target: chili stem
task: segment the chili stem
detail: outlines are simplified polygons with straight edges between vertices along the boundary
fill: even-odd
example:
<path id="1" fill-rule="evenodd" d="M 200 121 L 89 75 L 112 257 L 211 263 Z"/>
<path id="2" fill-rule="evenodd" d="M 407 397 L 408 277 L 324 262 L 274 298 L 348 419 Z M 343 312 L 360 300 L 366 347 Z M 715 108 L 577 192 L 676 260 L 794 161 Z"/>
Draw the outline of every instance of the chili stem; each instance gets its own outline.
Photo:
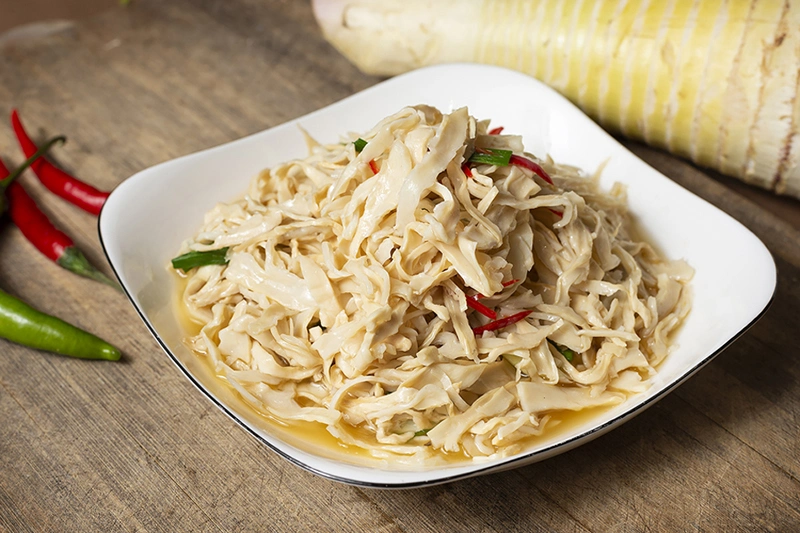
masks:
<path id="1" fill-rule="evenodd" d="M 38 149 L 35 153 L 19 166 L 12 171 L 7 177 L 3 178 L 0 184 L 0 191 L 3 191 L 15 180 L 40 157 L 47 153 L 56 143 L 62 144 L 66 142 L 66 136 L 58 136 L 51 139 L 43 146 Z"/>
<path id="2" fill-rule="evenodd" d="M 56 262 L 60 266 L 70 271 L 83 277 L 103 283 L 117 290 L 121 291 L 119 284 L 112 280 L 89 263 L 88 259 L 85 256 L 76 246 L 71 246 L 66 248 Z"/>
<path id="3" fill-rule="evenodd" d="M 102 282 L 115 288 L 121 290 L 119 286 L 91 265 L 69 236 L 57 228 L 41 210 L 19 182 L 14 182 L 9 187 L 7 193 L 9 201 L 9 216 L 26 238 L 30 242 L 44 255 L 62 267 L 84 277 Z"/>
<path id="4" fill-rule="evenodd" d="M 74 177 L 52 164 L 47 158 L 41 156 L 32 163 L 31 167 L 40 181 L 47 189 L 76 206 L 94 215 L 99 214 L 109 194 L 94 187 Z M 25 130 L 17 111 L 13 109 L 11 117 L 12 125 L 20 146 L 27 157 L 32 157 L 37 150 L 36 145 Z"/>

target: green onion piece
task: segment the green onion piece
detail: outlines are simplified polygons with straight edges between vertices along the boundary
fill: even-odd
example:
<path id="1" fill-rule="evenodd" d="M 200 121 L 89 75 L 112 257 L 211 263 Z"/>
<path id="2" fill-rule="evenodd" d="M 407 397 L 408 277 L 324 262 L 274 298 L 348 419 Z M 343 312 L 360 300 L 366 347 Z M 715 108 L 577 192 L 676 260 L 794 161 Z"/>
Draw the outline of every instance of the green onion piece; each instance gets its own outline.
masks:
<path id="1" fill-rule="evenodd" d="M 568 362 L 572 362 L 575 355 L 574 351 L 564 346 L 561 346 L 549 339 L 547 339 L 549 343 L 557 349 L 565 358 Z"/>
<path id="2" fill-rule="evenodd" d="M 208 265 L 224 265 L 228 263 L 226 255 L 229 248 L 225 247 L 217 250 L 201 251 L 192 251 L 175 258 L 171 261 L 173 268 L 187 271 L 197 267 Z"/>
<path id="3" fill-rule="evenodd" d="M 415 437 L 419 437 L 427 435 L 427 434 L 432 428 L 428 429 L 423 429 L 415 432 L 414 435 Z"/>
<path id="4" fill-rule="evenodd" d="M 495 149 L 482 149 L 482 152 L 477 151 L 472 154 L 468 160 L 471 163 L 476 163 L 493 165 L 498 166 L 507 166 L 510 164 L 510 160 L 513 153 L 511 150 Z"/>
<path id="5" fill-rule="evenodd" d="M 365 148 L 368 143 L 364 140 L 360 138 L 357 139 L 357 140 L 353 142 L 356 152 L 360 153 Z"/>

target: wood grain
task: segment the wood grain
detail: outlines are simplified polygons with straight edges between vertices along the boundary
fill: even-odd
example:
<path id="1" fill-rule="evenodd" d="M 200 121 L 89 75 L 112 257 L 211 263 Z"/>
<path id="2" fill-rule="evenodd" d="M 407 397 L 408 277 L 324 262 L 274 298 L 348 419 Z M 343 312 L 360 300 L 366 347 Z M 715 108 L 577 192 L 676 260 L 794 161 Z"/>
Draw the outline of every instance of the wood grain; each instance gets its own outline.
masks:
<path id="1" fill-rule="evenodd" d="M 431 488 L 398 492 L 374 491 L 334 484 L 287 464 L 224 416 L 184 379 L 153 341 L 129 304 L 116 292 L 70 275 L 40 256 L 8 222 L 0 233 L 0 287 L 119 344 L 125 354 L 123 363 L 92 363 L 42 354 L 3 342 L 0 351 L 0 531 L 504 531 L 616 532 L 678 530 L 715 531 L 791 531 L 800 528 L 800 349 L 800 237 L 796 227 L 733 188 L 666 154 L 631 143 L 637 154 L 685 187 L 733 215 L 763 239 L 777 259 L 779 278 L 774 303 L 762 321 L 677 391 L 629 423 L 587 445 L 547 461 L 513 471 Z M 0 51 L 0 103 L 18 108 L 37 137 L 66 132 L 71 141 L 58 152 L 63 166 L 105 189 L 152 164 L 265 129 L 335 101 L 380 81 L 361 74 L 321 39 L 306 2 L 249 0 L 139 0 L 126 10 L 114 9 L 55 36 L 7 45 Z M 22 180 L 58 224 L 70 233 L 96 264 L 103 264 L 94 218 L 46 193 L 29 174 Z M 8 164 L 22 161 L 9 129 L 0 126 L 0 154 Z"/>
<path id="2" fill-rule="evenodd" d="M 108 0 L 28 0 L 24 2 L 13 0 L 0 0 L 0 11 L 3 15 L 0 19 L 0 33 L 19 25 L 35 23 L 42 21 L 48 21 L 83 18 L 108 8 L 113 3 Z"/>

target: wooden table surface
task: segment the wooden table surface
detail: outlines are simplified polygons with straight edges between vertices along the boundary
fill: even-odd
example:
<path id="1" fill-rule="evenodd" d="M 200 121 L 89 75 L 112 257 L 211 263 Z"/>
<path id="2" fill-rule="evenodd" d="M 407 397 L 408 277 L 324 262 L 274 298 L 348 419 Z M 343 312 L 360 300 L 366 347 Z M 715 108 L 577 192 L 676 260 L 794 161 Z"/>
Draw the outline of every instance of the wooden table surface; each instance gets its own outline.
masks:
<path id="1" fill-rule="evenodd" d="M 0 350 L 0 531 L 455 531 L 797 531 L 800 526 L 800 338 L 800 202 L 778 199 L 710 175 L 665 154 L 632 143 L 630 148 L 659 170 L 740 220 L 768 245 L 778 265 L 778 287 L 772 307 L 758 324 L 683 386 L 634 420 L 585 446 L 530 467 L 435 487 L 404 491 L 365 490 L 329 482 L 287 463 L 226 417 L 192 386 L 162 352 L 125 298 L 111 289 L 70 275 L 37 253 L 7 219 L 0 233 L 0 288 L 116 343 L 125 353 L 122 363 L 88 362 L 44 354 L 2 341 Z M 137 0 L 127 9 L 115 8 L 55 35 L 7 43 L 0 51 L 0 112 L 16 105 L 38 138 L 65 132 L 71 141 L 57 152 L 64 167 L 106 189 L 150 165 L 268 128 L 338 100 L 379 81 L 360 73 L 322 40 L 306 2 L 283 0 Z M 32 175 L 22 179 L 46 210 L 107 273 L 94 218 L 43 191 Z M 9 165 L 22 161 L 9 127 L 0 127 L 0 154 Z"/>

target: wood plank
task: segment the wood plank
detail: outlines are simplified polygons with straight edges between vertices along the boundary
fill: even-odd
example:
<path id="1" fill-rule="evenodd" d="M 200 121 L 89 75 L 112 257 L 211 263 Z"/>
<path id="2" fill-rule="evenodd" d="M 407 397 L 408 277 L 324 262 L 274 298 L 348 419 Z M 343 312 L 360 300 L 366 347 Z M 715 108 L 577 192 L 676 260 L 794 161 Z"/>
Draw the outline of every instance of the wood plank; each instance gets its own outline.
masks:
<path id="1" fill-rule="evenodd" d="M 599 449 L 581 453 L 579 449 L 555 461 L 562 462 L 561 477 L 547 489 L 555 494 L 577 490 L 575 514 L 595 531 L 690 530 L 753 531 L 765 529 L 765 525 L 781 524 L 785 527 L 797 522 L 798 484 L 775 467 L 696 410 L 673 394 L 634 422 L 604 438 L 605 444 Z M 603 474 L 588 480 L 580 474 L 589 470 L 599 470 Z M 776 480 L 776 486 L 765 487 L 760 484 L 761 476 Z M 613 495 L 603 495 L 603 487 L 616 487 Z M 619 505 L 608 505 L 611 498 Z"/>
<path id="2" fill-rule="evenodd" d="M 797 332 L 800 325 L 800 231 L 777 214 L 759 209 L 751 200 L 715 181 L 707 179 L 703 173 L 685 163 L 640 145 L 630 144 L 633 150 L 651 164 L 697 194 L 722 206 L 766 243 L 775 258 L 778 272 L 778 282 L 773 303 L 763 319 L 747 334 L 722 354 L 719 362 L 683 386 L 678 393 L 738 438 L 769 459 L 795 479 L 800 479 L 800 468 L 796 459 L 800 453 L 800 430 L 798 424 L 800 405 L 796 393 L 800 386 L 800 360 L 794 356 L 800 352 L 797 347 Z"/>
<path id="3" fill-rule="evenodd" d="M 35 23 L 46 20 L 71 19 L 83 18 L 108 8 L 111 4 L 106 0 L 33 0 L 23 3 L 13 0 L 0 0 L 0 13 L 4 14 L 0 22 L 0 33 L 19 25 Z"/>
<path id="4" fill-rule="evenodd" d="M 106 414 L 106 422 L 116 410 L 113 429 L 145 450 L 149 461 L 183 466 L 173 480 L 175 490 L 185 484 L 194 497 L 214 512 L 214 519 L 230 527 L 246 529 L 277 527 L 282 530 L 298 530 L 309 526 L 322 531 L 331 530 L 329 505 L 337 501 L 339 508 L 357 512 L 338 521 L 355 530 L 397 531 L 390 518 L 377 528 L 375 513 L 367 512 L 374 506 L 356 489 L 336 485 L 334 494 L 321 490 L 305 496 L 302 489 L 318 479 L 285 464 L 200 397 L 160 352 L 153 341 L 144 335 L 145 342 L 125 350 L 132 368 L 97 376 L 108 389 L 116 389 L 116 395 L 106 398 L 105 405 L 113 410 Z M 68 66 L 56 61 L 49 64 L 49 76 L 42 76 L 41 84 L 61 93 L 64 103 L 76 114 L 65 114 L 57 129 L 77 131 L 86 158 L 78 158 L 74 168 L 91 170 L 93 146 L 103 145 L 102 132 L 77 127 L 71 120 L 75 116 L 89 117 L 91 122 L 107 122 L 112 109 L 123 104 L 125 99 L 138 97 L 149 104 L 150 113 L 145 113 L 133 131 L 118 133 L 120 139 L 150 131 L 151 123 L 169 128 L 176 123 L 181 131 L 162 131 L 164 138 L 184 139 L 194 144 L 166 147 L 162 138 L 155 144 L 141 143 L 136 154 L 153 157 L 136 163 L 145 166 L 155 163 L 157 157 L 170 157 L 225 141 L 218 130 L 203 127 L 213 136 L 207 137 L 190 134 L 220 117 L 213 101 L 205 101 L 207 114 L 197 119 L 196 101 L 181 101 L 186 106 L 166 115 L 160 111 L 168 105 L 181 80 L 159 77 L 159 71 L 152 73 L 154 79 L 125 77 L 126 66 L 113 65 L 88 81 L 70 75 L 70 71 L 92 71 L 98 56 L 82 48 L 83 54 L 73 54 Z M 214 412 L 207 418 L 211 427 L 177 424 L 180 433 L 169 431 L 181 420 L 190 420 L 199 412 L 203 418 L 210 411 Z M 116 331 L 133 340 L 142 327 L 140 321 L 129 314 L 124 322 L 137 326 L 134 332 Z M 145 500 L 164 499 L 165 493 L 154 485 Z M 50 111 L 32 106 L 26 110 L 46 121 Z M 267 109 L 298 114 L 307 110 L 273 105 Z M 177 44 L 166 60 L 181 61 L 183 49 Z M 89 102 L 83 102 L 80 95 L 97 90 L 103 95 Z M 153 388 L 153 383 L 179 393 L 177 399 Z M 228 101 L 235 90 L 230 86 L 218 95 L 220 101 Z M 64 35 L 53 39 L 66 46 L 74 36 Z M 246 134 L 244 130 L 221 132 L 232 138 Z M 97 174 L 103 174 L 106 157 L 95 160 L 99 165 Z M 171 19 L 164 18 L 160 30 L 169 31 Z M 142 407 L 127 417 L 131 402 Z M 218 468 L 208 468 L 205 463 L 210 460 L 220 464 Z M 283 481 L 285 469 L 301 476 L 289 476 Z M 102 35 L 91 42 L 98 45 L 104 41 Z M 236 108 L 244 118 L 247 107 Z M 275 123 L 288 119 L 290 115 L 279 116 Z M 189 455 L 183 451 L 187 446 L 193 451 Z M 81 301 L 77 294 L 70 302 Z M 209 87 L 217 82 L 209 78 Z M 161 88 L 156 91 L 148 90 L 154 86 Z M 28 295 L 33 302 L 36 295 Z"/>
<path id="5" fill-rule="evenodd" d="M 121 431 L 107 431 L 109 419 L 102 404 L 104 392 L 85 389 L 75 381 L 67 387 L 35 387 L 35 391 L 30 390 L 30 384 L 1 381 L 0 407 L 8 423 L 4 425 L 0 463 L 4 475 L 0 480 L 0 489 L 6 501 L 13 495 L 13 513 L 3 513 L 12 532 L 27 527 L 37 531 L 91 530 L 110 531 L 131 527 L 146 531 L 171 531 L 186 523 L 195 524 L 197 531 L 217 531 L 198 506 L 178 490 L 159 466 L 151 462 L 138 444 L 119 438 Z M 32 371 L 40 382 L 58 381 L 81 374 L 70 367 L 91 365 L 83 361 L 41 356 L 33 363 L 29 351 L 15 347 L 5 353 L 0 371 L 5 376 Z M 161 492 L 164 498 L 158 499 L 144 497 L 149 491 Z M 86 370 L 85 383 L 92 384 L 91 374 L 100 370 Z"/>

